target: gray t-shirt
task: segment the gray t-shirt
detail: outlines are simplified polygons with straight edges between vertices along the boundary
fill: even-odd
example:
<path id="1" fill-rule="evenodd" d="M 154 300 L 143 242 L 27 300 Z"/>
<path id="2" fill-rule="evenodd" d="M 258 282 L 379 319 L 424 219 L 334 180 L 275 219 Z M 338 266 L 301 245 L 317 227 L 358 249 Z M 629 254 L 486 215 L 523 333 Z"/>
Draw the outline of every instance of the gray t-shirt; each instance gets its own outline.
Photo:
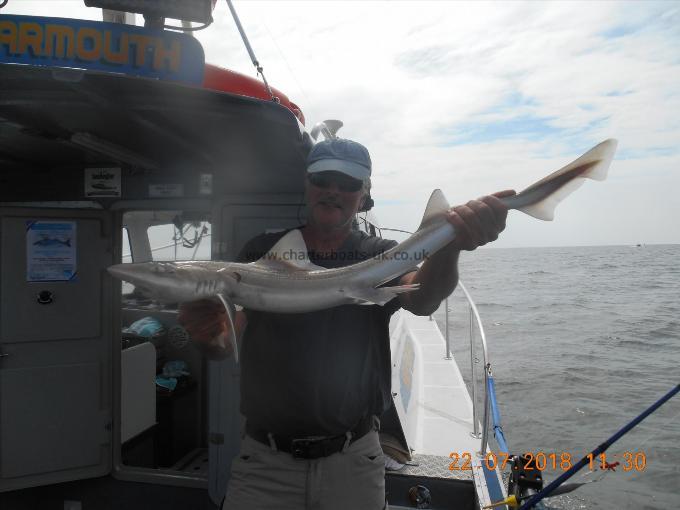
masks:
<path id="1" fill-rule="evenodd" d="M 294 437 L 341 434 L 356 427 L 362 418 L 370 414 L 381 415 L 391 404 L 391 362 L 389 340 L 389 322 L 391 314 L 400 307 L 399 299 L 395 298 L 384 306 L 372 305 L 347 305 L 301 314 L 283 314 L 246 310 L 248 325 L 244 334 L 241 364 L 241 411 L 251 426 L 280 435 Z M 323 258 L 309 251 L 311 263 L 327 268 L 342 267 L 370 258 L 395 246 L 397 242 L 369 236 L 363 232 L 353 231 L 333 257 Z M 259 235 L 245 245 L 238 257 L 238 262 L 250 262 L 261 258 L 286 232 Z"/>

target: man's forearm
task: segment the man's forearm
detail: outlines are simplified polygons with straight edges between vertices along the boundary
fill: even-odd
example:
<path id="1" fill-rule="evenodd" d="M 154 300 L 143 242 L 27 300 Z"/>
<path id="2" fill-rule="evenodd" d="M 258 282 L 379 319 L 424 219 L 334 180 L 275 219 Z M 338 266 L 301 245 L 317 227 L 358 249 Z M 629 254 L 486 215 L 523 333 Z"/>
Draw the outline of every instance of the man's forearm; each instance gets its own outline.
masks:
<path id="1" fill-rule="evenodd" d="M 436 310 L 444 299 L 453 292 L 458 282 L 458 260 L 460 252 L 451 245 L 448 245 L 427 259 L 417 271 L 406 276 L 404 283 L 420 283 L 420 288 L 416 291 L 401 295 L 402 307 L 418 315 L 430 315 Z"/>

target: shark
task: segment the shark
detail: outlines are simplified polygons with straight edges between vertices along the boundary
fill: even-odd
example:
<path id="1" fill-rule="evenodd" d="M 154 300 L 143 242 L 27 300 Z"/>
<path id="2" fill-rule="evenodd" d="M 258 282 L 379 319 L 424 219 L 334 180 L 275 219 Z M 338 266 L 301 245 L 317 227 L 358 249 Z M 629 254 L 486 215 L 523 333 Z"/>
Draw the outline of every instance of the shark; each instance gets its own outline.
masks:
<path id="1" fill-rule="evenodd" d="M 33 243 L 33 245 L 43 247 L 47 247 L 62 246 L 71 247 L 71 240 L 70 238 L 63 240 L 55 238 L 43 237 L 43 238 Z"/>
<path id="2" fill-rule="evenodd" d="M 419 285 L 384 286 L 448 244 L 455 238 L 456 230 L 445 218 L 450 206 L 441 190 L 434 190 L 430 197 L 418 229 L 405 241 L 377 256 L 345 267 L 328 269 L 313 264 L 308 257 L 306 245 L 299 229 L 289 231 L 259 260 L 249 263 L 214 261 L 150 262 L 117 264 L 108 268 L 110 275 L 135 285 L 138 290 L 152 298 L 164 302 L 180 303 L 213 298 L 219 299 L 225 307 L 230 325 L 229 337 L 236 362 L 238 362 L 238 349 L 234 330 L 234 304 L 253 310 L 282 313 L 304 313 L 346 304 L 383 305 L 402 293 L 416 291 Z M 556 205 L 588 179 L 604 180 L 616 150 L 617 140 L 609 139 L 597 145 L 577 159 L 518 193 L 501 199 L 508 208 L 518 210 L 542 220 L 553 220 Z M 219 340 L 221 347 L 226 347 L 223 338 Z"/>

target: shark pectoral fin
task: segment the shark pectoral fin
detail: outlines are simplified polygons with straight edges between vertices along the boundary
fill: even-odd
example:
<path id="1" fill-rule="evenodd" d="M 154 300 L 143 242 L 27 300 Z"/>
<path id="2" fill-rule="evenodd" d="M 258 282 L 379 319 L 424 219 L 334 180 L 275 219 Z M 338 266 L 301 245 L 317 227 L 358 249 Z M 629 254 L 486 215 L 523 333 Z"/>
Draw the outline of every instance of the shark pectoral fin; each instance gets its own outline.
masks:
<path id="1" fill-rule="evenodd" d="M 237 340 L 236 336 L 235 319 L 235 309 L 233 305 L 230 301 L 221 294 L 217 294 L 217 296 L 220 300 L 225 308 L 230 327 L 229 338 L 232 348 L 234 355 L 234 359 L 237 364 L 239 361 L 239 356 Z M 222 347 L 226 348 L 226 344 L 223 344 Z M 219 338 L 223 341 L 225 339 Z"/>
<path id="2" fill-rule="evenodd" d="M 419 290 L 420 286 L 419 282 L 414 284 L 407 284 L 403 285 L 386 287 L 382 288 L 383 289 L 388 290 L 396 294 L 399 294 Z"/>
<path id="3" fill-rule="evenodd" d="M 349 292 L 345 291 L 345 295 L 355 301 L 355 304 L 368 305 L 384 305 L 400 294 L 413 291 L 418 290 L 420 284 L 408 284 L 406 285 L 387 287 L 363 289 L 356 289 Z"/>

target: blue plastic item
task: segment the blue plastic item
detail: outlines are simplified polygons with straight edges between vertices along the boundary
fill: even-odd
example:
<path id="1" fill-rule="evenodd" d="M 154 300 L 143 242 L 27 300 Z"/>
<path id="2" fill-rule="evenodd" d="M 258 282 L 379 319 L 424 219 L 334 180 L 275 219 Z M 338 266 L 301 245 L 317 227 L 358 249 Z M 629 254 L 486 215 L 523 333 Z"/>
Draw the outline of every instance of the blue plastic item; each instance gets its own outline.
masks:
<path id="1" fill-rule="evenodd" d="M 166 330 L 162 323 L 153 317 L 149 316 L 138 320 L 133 323 L 128 327 L 123 329 L 123 333 L 131 333 L 147 339 L 159 337 L 165 334 Z"/>
<path id="2" fill-rule="evenodd" d="M 190 372 L 188 370 L 188 366 L 185 361 L 179 360 L 175 360 L 166 362 L 163 368 L 163 376 L 170 378 L 179 377 L 183 375 L 190 375 Z"/>
<path id="3" fill-rule="evenodd" d="M 176 387 L 178 382 L 176 378 L 172 377 L 168 378 L 160 376 L 156 376 L 156 385 L 157 385 L 172 392 Z"/>

